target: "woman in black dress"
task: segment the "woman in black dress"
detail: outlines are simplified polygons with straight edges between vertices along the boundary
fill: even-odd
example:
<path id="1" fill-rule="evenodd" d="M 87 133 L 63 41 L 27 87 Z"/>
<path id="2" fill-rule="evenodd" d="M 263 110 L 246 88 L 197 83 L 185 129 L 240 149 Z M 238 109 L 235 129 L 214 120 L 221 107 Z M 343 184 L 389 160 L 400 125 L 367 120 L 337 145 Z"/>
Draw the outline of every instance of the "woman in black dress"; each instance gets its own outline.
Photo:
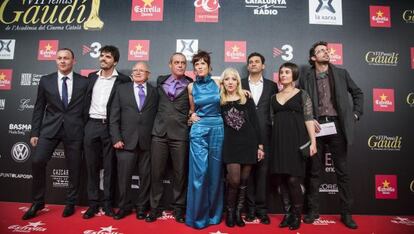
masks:
<path id="1" fill-rule="evenodd" d="M 279 69 L 279 78 L 280 82 L 283 86 L 282 90 L 271 98 L 271 113 L 273 122 L 272 135 L 272 153 L 269 166 L 270 171 L 280 190 L 284 207 L 286 213 L 279 227 L 288 227 L 292 230 L 300 228 L 302 205 L 303 207 L 303 197 L 301 185 L 301 180 L 305 174 L 305 161 L 299 148 L 310 140 L 310 155 L 314 155 L 317 151 L 316 146 L 315 132 L 313 123 L 312 108 L 312 103 L 306 91 L 295 88 L 294 81 L 298 80 L 299 70 L 296 64 L 290 63 L 283 63 Z"/>
<path id="2" fill-rule="evenodd" d="M 222 111 L 222 115 L 224 122 L 224 140 L 222 152 L 223 157 L 223 161 L 226 165 L 227 171 L 227 191 L 226 196 L 227 208 L 226 225 L 229 227 L 240 226 L 244 226 L 245 224 L 241 216 L 247 185 L 247 180 L 249 176 L 252 165 L 264 158 L 263 146 L 260 138 L 258 121 L 256 115 L 254 102 L 250 98 L 246 98 L 244 93 L 241 88 L 241 80 L 237 70 L 230 68 L 226 68 L 221 76 L 221 97 L 220 99 Z"/>

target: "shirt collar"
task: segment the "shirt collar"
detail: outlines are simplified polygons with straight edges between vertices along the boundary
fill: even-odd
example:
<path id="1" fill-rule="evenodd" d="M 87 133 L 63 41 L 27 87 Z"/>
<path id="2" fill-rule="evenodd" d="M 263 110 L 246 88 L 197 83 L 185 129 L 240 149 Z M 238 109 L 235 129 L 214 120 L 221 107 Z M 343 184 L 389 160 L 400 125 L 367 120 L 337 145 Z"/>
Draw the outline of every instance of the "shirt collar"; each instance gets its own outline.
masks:
<path id="1" fill-rule="evenodd" d="M 263 83 L 263 76 L 261 76 L 259 80 L 260 83 Z M 249 83 L 252 83 L 251 80 L 250 74 L 248 78 Z"/>
<path id="2" fill-rule="evenodd" d="M 63 75 L 59 70 L 58 73 L 58 79 L 62 79 L 64 77 L 68 77 L 69 80 L 72 80 L 73 78 L 73 71 L 72 71 L 67 75 Z"/>
<path id="3" fill-rule="evenodd" d="M 111 73 L 111 77 L 109 79 L 115 78 L 119 75 L 116 69 L 114 69 L 112 75 Z M 101 76 L 102 70 L 103 69 L 100 69 L 96 74 L 99 76 L 97 77 L 103 77 Z"/>
<path id="4" fill-rule="evenodd" d="M 147 88 L 147 82 L 144 82 L 142 85 L 144 86 L 144 90 L 148 89 Z M 140 84 L 138 84 L 134 82 L 133 81 L 134 87 L 135 90 Z"/>

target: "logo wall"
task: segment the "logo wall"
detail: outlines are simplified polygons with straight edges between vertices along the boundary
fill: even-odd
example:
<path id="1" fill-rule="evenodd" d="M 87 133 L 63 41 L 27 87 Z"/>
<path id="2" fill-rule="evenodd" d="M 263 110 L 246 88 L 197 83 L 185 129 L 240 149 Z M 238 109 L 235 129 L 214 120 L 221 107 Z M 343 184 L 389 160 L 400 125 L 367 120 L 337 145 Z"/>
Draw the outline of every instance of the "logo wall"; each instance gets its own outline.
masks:
<path id="1" fill-rule="evenodd" d="M 149 56 L 150 42 L 149 40 L 129 40 L 128 53 L 128 60 L 131 61 L 147 61 L 149 60 Z"/>
<path id="2" fill-rule="evenodd" d="M 131 21 L 163 21 L 163 6 L 164 1 L 162 0 L 132 0 L 131 15 Z"/>
<path id="3" fill-rule="evenodd" d="M 251 0 L 245 0 L 245 6 L 246 8 L 250 8 L 253 10 L 253 14 L 256 15 L 277 15 L 281 9 L 286 9 L 287 5 L 286 0 L 269 0 L 265 1 Z"/>
<path id="4" fill-rule="evenodd" d="M 24 142 L 18 142 L 14 144 L 11 149 L 11 154 L 12 158 L 15 162 L 22 163 L 26 161 L 30 156 L 30 149 L 29 145 Z"/>
<path id="5" fill-rule="evenodd" d="M 395 111 L 394 98 L 394 89 L 382 89 L 374 88 L 373 91 L 373 108 L 374 112 L 393 112 Z"/>
<path id="6" fill-rule="evenodd" d="M 194 21 L 197 22 L 203 22 L 214 23 L 218 22 L 219 16 L 219 9 L 220 7 L 219 0 L 196 0 L 194 1 L 195 13 L 195 17 Z"/>
<path id="7" fill-rule="evenodd" d="M 246 41 L 225 41 L 225 50 L 224 57 L 225 62 L 238 62 L 245 63 L 246 61 Z"/>
<path id="8" fill-rule="evenodd" d="M 334 25 L 342 25 L 342 0 L 309 0 L 309 23 L 311 24 Z"/>
<path id="9" fill-rule="evenodd" d="M 370 26 L 373 27 L 391 27 L 391 22 L 390 7 L 388 6 L 369 6 L 370 16 Z"/>
<path id="10" fill-rule="evenodd" d="M 10 60 L 14 59 L 15 41 L 15 39 L 0 39 L 0 60 Z"/>
<path id="11" fill-rule="evenodd" d="M 41 40 L 39 41 L 38 56 L 38 60 L 55 60 L 56 58 L 58 48 L 59 44 L 58 40 Z"/>
<path id="12" fill-rule="evenodd" d="M 397 176 L 395 175 L 376 175 L 375 178 L 375 189 L 376 199 L 397 199 Z"/>
<path id="13" fill-rule="evenodd" d="M 177 39 L 176 44 L 176 52 L 179 52 L 184 54 L 186 58 L 187 61 L 191 61 L 191 60 L 193 56 L 198 50 L 198 39 Z"/>
<path id="14" fill-rule="evenodd" d="M 0 90 L 11 90 L 12 74 L 13 70 L 11 69 L 0 69 Z"/>

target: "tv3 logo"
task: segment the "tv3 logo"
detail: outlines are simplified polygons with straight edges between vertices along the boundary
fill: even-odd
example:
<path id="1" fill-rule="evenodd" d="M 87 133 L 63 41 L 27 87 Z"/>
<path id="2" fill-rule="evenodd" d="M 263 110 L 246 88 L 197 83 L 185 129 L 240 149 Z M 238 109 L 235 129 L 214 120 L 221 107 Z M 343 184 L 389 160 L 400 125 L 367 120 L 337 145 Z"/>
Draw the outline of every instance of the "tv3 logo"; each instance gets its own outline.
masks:
<path id="1" fill-rule="evenodd" d="M 273 50 L 273 56 L 274 58 L 280 56 L 285 61 L 289 61 L 293 59 L 293 47 L 291 45 L 287 44 L 286 44 L 279 48 L 274 47 Z"/>
<path id="2" fill-rule="evenodd" d="M 91 46 L 83 45 L 82 49 L 82 53 L 83 55 L 88 54 L 93 58 L 98 58 L 100 55 L 101 43 L 97 42 L 94 42 L 89 45 Z"/>

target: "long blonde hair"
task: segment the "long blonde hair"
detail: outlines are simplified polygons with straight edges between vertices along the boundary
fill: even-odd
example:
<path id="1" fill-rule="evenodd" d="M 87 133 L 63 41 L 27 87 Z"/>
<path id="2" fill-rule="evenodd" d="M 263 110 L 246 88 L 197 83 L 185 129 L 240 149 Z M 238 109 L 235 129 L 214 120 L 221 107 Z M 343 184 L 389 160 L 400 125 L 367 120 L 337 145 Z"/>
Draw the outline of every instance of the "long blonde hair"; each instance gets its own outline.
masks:
<path id="1" fill-rule="evenodd" d="M 220 103 L 221 105 L 225 105 L 228 101 L 228 95 L 227 91 L 224 86 L 224 78 L 229 76 L 233 76 L 236 77 L 237 81 L 237 87 L 235 91 L 237 96 L 240 98 L 239 103 L 241 104 L 245 104 L 246 102 L 246 97 L 242 90 L 241 83 L 241 79 L 239 74 L 237 70 L 233 68 L 226 68 L 221 75 L 220 84 L 221 87 L 220 92 Z"/>

